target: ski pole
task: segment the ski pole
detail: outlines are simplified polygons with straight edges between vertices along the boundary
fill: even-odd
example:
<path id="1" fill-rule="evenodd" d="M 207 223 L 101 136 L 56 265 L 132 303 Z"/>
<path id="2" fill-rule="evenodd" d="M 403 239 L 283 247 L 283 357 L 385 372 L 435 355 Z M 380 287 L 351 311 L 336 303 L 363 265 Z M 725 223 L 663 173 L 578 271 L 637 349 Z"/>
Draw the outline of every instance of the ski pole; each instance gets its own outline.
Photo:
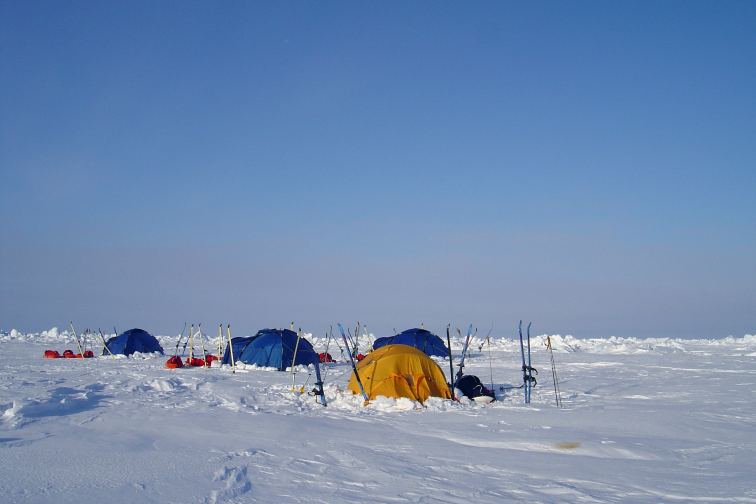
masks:
<path id="1" fill-rule="evenodd" d="M 340 351 L 340 355 L 343 360 L 344 355 L 344 351 L 338 341 L 338 338 L 333 338 L 333 340 L 337 347 Z M 333 329 L 332 324 L 330 327 L 330 332 L 332 335 Z"/>
<path id="2" fill-rule="evenodd" d="M 194 352 L 193 351 L 193 333 L 194 335 L 193 322 L 190 327 L 190 330 L 188 338 L 189 348 L 189 359 L 191 364 L 193 365 Z"/>
<path id="3" fill-rule="evenodd" d="M 292 391 L 296 392 L 295 387 L 296 366 L 295 368 L 297 354 L 302 332 L 301 328 L 299 328 L 297 334 L 297 339 L 294 351 L 291 365 L 292 385 Z"/>
<path id="4" fill-rule="evenodd" d="M 326 337 L 325 354 L 327 356 L 329 352 L 330 341 L 331 337 L 331 333 L 327 331 L 326 333 Z"/>
<path id="5" fill-rule="evenodd" d="M 355 332 L 354 347 L 353 351 L 355 355 L 355 359 L 359 353 L 359 343 L 360 326 L 361 328 L 360 323 L 358 320 Z"/>
<path id="6" fill-rule="evenodd" d="M 326 343 L 324 357 L 324 364 L 327 361 L 329 353 L 328 351 L 329 349 L 331 335 L 327 330 L 326 332 Z M 327 366 L 323 375 L 323 379 L 328 376 L 327 375 L 329 367 Z"/>
<path id="7" fill-rule="evenodd" d="M 235 373 L 235 363 L 233 349 L 231 334 L 230 324 L 227 325 L 228 347 L 229 349 L 232 368 L 232 373 Z"/>
<path id="8" fill-rule="evenodd" d="M 555 366 L 555 362 L 551 343 L 550 336 L 547 336 L 546 345 L 549 351 L 552 371 L 552 375 L 553 379 L 556 403 L 558 407 L 563 407 L 562 405 L 561 396 L 558 383 L 558 378 Z"/>
<path id="9" fill-rule="evenodd" d="M 98 332 L 101 340 L 103 344 L 103 351 L 106 350 L 112 356 L 113 354 L 108 347 L 103 335 L 102 331 L 98 328 Z"/>
<path id="10" fill-rule="evenodd" d="M 205 350 L 205 339 L 202 335 L 202 324 L 200 324 L 197 328 L 200 334 L 200 342 L 202 345 L 202 363 L 203 361 L 202 367 L 207 367 L 207 353 Z"/>
<path id="11" fill-rule="evenodd" d="M 178 352 L 178 348 L 180 344 L 182 337 L 183 339 L 183 334 L 186 329 L 186 327 L 187 323 L 185 322 L 181 332 L 177 340 L 176 346 L 175 348 L 174 357 L 177 356 Z"/>
<path id="12" fill-rule="evenodd" d="M 76 340 L 77 346 L 79 350 L 80 355 L 83 357 L 83 351 L 78 336 L 74 327 L 72 321 L 70 321 L 70 326 L 72 330 L 74 336 Z"/>
<path id="13" fill-rule="evenodd" d="M 490 373 L 491 383 L 491 390 L 494 395 L 495 395 L 493 378 L 492 361 L 490 338 L 490 336 L 491 328 L 488 335 L 487 334 L 486 341 L 488 346 L 489 362 Z"/>

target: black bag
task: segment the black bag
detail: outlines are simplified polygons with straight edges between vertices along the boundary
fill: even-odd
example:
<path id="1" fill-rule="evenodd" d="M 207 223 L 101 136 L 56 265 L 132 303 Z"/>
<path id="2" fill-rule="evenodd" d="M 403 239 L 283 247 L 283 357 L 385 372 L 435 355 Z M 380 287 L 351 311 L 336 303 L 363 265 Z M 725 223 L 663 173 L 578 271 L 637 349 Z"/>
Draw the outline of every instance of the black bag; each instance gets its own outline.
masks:
<path id="1" fill-rule="evenodd" d="M 471 375 L 464 375 L 455 383 L 455 387 L 461 391 L 467 398 L 474 399 L 475 397 L 486 396 L 495 400 L 495 393 L 485 387 L 478 377 Z"/>

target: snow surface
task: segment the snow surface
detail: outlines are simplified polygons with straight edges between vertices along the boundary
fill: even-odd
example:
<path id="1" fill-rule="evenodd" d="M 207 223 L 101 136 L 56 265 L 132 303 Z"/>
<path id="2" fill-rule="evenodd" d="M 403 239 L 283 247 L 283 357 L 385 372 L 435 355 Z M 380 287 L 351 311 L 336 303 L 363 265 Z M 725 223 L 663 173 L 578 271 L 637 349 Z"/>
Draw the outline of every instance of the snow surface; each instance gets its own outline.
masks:
<path id="1" fill-rule="evenodd" d="M 545 337 L 533 338 L 533 362 L 540 372 L 531 405 L 523 405 L 522 390 L 498 390 L 521 383 L 519 344 L 508 338 L 492 339 L 493 376 L 499 400 L 487 405 L 431 399 L 424 406 L 411 401 L 381 398 L 366 406 L 345 388 L 351 368 L 341 361 L 324 370 L 329 406 L 324 408 L 311 396 L 291 391 L 291 374 L 250 368 L 231 373 L 228 367 L 167 370 L 162 356 L 141 355 L 134 358 L 42 359 L 44 349 L 77 349 L 69 333 L 53 329 L 40 334 L 0 333 L 0 500 L 4 502 L 117 503 L 147 502 L 208 503 L 228 502 L 419 503 L 558 502 L 756 502 L 756 336 L 707 340 L 611 338 L 587 340 L 552 335 L 565 408 L 556 408 Z M 476 338 L 464 370 L 490 382 L 488 345 Z M 297 385 L 315 381 L 306 367 L 298 367 Z M 176 337 L 159 337 L 168 354 L 175 347 Z M 319 352 L 324 350 L 324 338 L 311 338 Z M 339 350 L 331 343 L 329 350 L 340 361 Z M 448 375 L 448 361 L 437 361 Z M 451 346 L 460 353 L 459 339 Z"/>

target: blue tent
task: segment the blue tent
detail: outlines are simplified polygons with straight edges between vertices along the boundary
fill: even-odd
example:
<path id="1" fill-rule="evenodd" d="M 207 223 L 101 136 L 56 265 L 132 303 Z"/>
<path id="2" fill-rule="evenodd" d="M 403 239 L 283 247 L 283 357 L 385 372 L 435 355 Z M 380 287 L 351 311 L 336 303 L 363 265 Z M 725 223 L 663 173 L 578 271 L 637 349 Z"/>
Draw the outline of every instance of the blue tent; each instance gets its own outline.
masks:
<path id="1" fill-rule="evenodd" d="M 231 346 L 233 349 L 234 360 L 237 361 L 242 351 L 246 346 L 255 336 L 249 336 L 247 337 L 238 337 L 232 338 L 231 342 Z M 222 364 L 231 364 L 230 354 L 228 345 L 227 345 L 221 361 Z"/>
<path id="2" fill-rule="evenodd" d="M 124 332 L 117 336 L 109 338 L 106 344 L 111 354 L 117 354 L 130 355 L 136 352 L 148 353 L 157 352 L 164 353 L 163 349 L 155 337 L 141 329 L 135 328 Z M 104 349 L 102 355 L 109 355 L 108 350 Z"/>
<path id="3" fill-rule="evenodd" d="M 394 336 L 380 338 L 375 341 L 373 345 L 374 350 L 390 344 L 402 344 L 414 347 L 422 351 L 427 355 L 444 357 L 448 357 L 448 350 L 441 338 L 424 329 L 415 328 L 406 330 Z"/>
<path id="4" fill-rule="evenodd" d="M 263 367 L 274 367 L 281 371 L 291 366 L 297 344 L 297 333 L 287 329 L 263 329 L 254 336 L 249 338 L 239 338 L 247 341 L 232 342 L 235 362 L 242 362 L 246 364 L 253 364 Z M 304 338 L 300 338 L 296 358 L 295 365 L 319 364 L 319 357 L 309 342 Z M 222 364 L 230 364 L 230 357 L 227 350 L 222 360 Z"/>

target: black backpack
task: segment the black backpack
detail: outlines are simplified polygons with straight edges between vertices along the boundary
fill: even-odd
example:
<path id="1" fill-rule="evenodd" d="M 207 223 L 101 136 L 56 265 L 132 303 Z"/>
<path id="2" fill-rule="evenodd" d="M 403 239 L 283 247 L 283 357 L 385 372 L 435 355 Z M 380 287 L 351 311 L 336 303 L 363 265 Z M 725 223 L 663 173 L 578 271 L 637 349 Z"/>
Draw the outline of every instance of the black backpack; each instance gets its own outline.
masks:
<path id="1" fill-rule="evenodd" d="M 471 375 L 464 375 L 455 383 L 455 387 L 461 391 L 468 398 L 473 399 L 476 397 L 485 396 L 490 397 L 495 401 L 495 393 L 485 387 L 478 377 Z"/>

